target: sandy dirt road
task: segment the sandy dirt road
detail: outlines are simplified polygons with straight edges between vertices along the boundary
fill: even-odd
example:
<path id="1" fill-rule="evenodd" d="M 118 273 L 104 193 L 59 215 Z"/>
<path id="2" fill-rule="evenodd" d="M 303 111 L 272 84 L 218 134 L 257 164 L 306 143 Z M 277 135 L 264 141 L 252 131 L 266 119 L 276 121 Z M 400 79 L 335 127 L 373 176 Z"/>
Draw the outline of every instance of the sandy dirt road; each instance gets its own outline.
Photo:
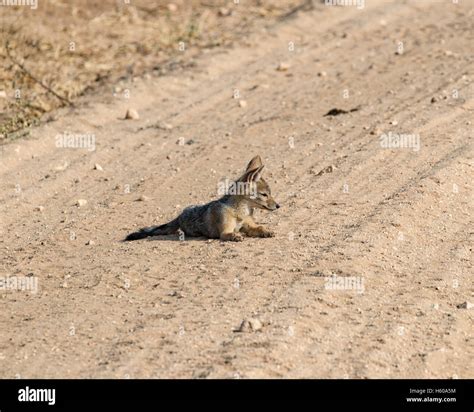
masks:
<path id="1" fill-rule="evenodd" d="M 474 111 L 473 2 L 367 1 L 366 8 L 317 6 L 257 32 L 232 49 L 216 49 L 197 58 L 196 67 L 130 83 L 130 100 L 102 94 L 86 98 L 78 108 L 61 112 L 58 119 L 32 130 L 32 138 L 1 147 L 0 178 L 0 274 L 4 277 L 29 277 L 38 281 L 38 292 L 1 290 L 0 377 L 45 377 L 300 378 L 403 378 L 473 378 L 472 306 L 474 298 L 472 255 L 473 233 L 472 149 Z M 219 179 L 237 177 L 252 156 L 260 153 L 266 165 L 266 178 L 282 208 L 273 213 L 259 213 L 259 220 L 274 229 L 277 237 L 228 244 L 217 240 L 164 238 L 125 243 L 119 241 L 134 229 L 168 220 L 187 204 L 203 203 L 216 197 Z M 94 134 L 95 150 L 56 147 L 57 134 Z M 410 148 L 381 147 L 381 135 L 413 134 Z M 139 120 L 121 120 L 129 106 L 140 112 Z M 253 319 L 257 330 L 236 331 L 243 320 Z M 349 112 L 336 116 L 323 116 L 335 107 Z M 344 290 L 331 289 L 330 278 L 338 285 L 346 278 Z M 80 198 L 88 201 L 81 208 L 75 204 Z"/>

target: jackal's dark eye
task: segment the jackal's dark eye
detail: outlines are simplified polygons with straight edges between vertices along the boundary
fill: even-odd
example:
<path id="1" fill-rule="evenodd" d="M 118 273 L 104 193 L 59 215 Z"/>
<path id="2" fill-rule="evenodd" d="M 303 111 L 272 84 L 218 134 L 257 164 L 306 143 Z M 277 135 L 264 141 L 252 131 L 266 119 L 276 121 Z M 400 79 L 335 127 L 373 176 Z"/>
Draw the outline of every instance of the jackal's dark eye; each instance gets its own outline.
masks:
<path id="1" fill-rule="evenodd" d="M 261 193 L 261 196 L 264 197 L 268 197 L 268 194 L 264 193 Z"/>

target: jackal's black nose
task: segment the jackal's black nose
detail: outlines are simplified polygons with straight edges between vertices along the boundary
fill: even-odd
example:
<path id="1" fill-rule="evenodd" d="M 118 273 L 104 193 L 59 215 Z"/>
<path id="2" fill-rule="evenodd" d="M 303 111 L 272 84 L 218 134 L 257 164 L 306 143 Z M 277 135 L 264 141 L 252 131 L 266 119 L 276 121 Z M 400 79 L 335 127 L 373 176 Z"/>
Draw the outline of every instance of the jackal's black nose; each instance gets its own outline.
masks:
<path id="1" fill-rule="evenodd" d="M 276 209 L 280 208 L 280 205 L 278 204 L 276 204 Z"/>

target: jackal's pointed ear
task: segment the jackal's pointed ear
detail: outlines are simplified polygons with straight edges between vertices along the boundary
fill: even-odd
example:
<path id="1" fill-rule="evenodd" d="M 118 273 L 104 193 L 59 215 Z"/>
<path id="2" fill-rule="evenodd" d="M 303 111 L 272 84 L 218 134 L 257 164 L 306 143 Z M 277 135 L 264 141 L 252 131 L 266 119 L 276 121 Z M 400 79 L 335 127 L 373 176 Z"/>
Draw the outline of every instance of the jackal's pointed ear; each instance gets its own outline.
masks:
<path id="1" fill-rule="evenodd" d="M 249 171 L 254 170 L 262 166 L 263 165 L 262 162 L 261 157 L 258 155 L 251 159 L 251 160 L 247 166 L 246 171 Z"/>
<path id="2" fill-rule="evenodd" d="M 246 171 L 244 175 L 237 181 L 250 183 L 251 182 L 258 182 L 261 178 L 262 172 L 264 167 L 262 164 L 261 166 L 255 169 Z"/>

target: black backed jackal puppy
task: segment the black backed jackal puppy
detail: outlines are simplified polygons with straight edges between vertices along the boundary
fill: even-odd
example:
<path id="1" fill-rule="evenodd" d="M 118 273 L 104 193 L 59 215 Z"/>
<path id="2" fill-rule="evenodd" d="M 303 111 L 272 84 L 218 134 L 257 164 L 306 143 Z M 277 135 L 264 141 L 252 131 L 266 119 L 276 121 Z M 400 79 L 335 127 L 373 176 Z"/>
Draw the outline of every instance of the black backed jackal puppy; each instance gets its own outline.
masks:
<path id="1" fill-rule="evenodd" d="M 126 237 L 125 241 L 136 240 L 151 236 L 176 234 L 180 229 L 186 236 L 216 238 L 227 241 L 243 241 L 243 234 L 252 237 L 273 237 L 273 232 L 256 223 L 253 217 L 255 209 L 261 209 L 273 211 L 280 207 L 272 197 L 270 187 L 262 177 L 263 165 L 260 156 L 256 156 L 249 163 L 244 174 L 237 181 L 232 183 L 230 190 L 226 190 L 226 194 L 219 199 L 203 205 L 188 207 L 176 218 L 170 222 L 162 225 L 143 228 L 136 232 L 130 234 Z"/>

